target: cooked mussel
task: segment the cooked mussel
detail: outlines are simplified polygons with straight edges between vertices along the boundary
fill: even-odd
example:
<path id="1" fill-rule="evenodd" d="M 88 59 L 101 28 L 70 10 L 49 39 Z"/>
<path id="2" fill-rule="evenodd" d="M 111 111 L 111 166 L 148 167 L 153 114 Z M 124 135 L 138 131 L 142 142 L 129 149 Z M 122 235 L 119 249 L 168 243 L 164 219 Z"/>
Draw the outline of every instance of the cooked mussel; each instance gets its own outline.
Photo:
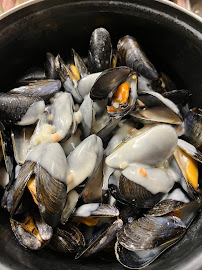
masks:
<path id="1" fill-rule="evenodd" d="M 29 82 L 29 84 L 27 85 L 16 88 L 13 89 L 8 92 L 11 94 L 19 94 L 25 96 L 33 96 L 40 97 L 44 100 L 47 101 L 59 91 L 61 87 L 61 83 L 60 80 L 38 80 L 40 81 L 33 82 Z"/>
<path id="2" fill-rule="evenodd" d="M 90 43 L 88 55 L 88 63 L 89 69 L 91 73 L 99 72 L 104 70 L 110 68 L 112 55 L 112 47 L 110 35 L 108 31 L 104 28 L 98 28 L 93 31 L 90 39 Z"/>
<path id="3" fill-rule="evenodd" d="M 174 211 L 167 215 L 163 215 L 168 212 L 168 207 L 164 212 L 166 204 L 161 203 L 155 210 L 151 210 L 154 216 L 149 216 L 143 217 L 126 225 L 117 235 L 117 241 L 115 247 L 115 253 L 118 261 L 123 265 L 128 268 L 133 269 L 139 269 L 146 266 L 155 260 L 160 254 L 180 240 L 186 231 L 186 230 L 196 215 L 200 207 L 200 203 L 196 201 L 191 202 L 180 206 L 179 203 L 171 203 L 172 207 L 173 210 L 177 208 L 181 210 L 180 214 L 180 218 L 174 215 L 179 215 L 179 213 Z M 158 216 L 162 209 L 163 209 L 162 216 Z M 150 249 L 147 248 L 150 246 Z"/>
<path id="4" fill-rule="evenodd" d="M 171 127 L 167 125 L 160 125 L 151 128 L 138 136 L 127 141 L 109 155 L 106 159 L 106 164 L 111 167 L 117 169 L 122 169 L 126 168 L 129 164 L 134 163 L 138 163 L 147 165 L 151 166 L 155 166 L 169 158 L 175 150 L 177 143 L 177 136 L 175 130 Z"/>
<path id="5" fill-rule="evenodd" d="M 134 37 L 128 35 L 123 37 L 118 41 L 117 47 L 117 51 L 120 62 L 124 65 L 125 64 L 145 77 L 152 80 L 157 80 L 158 78 L 158 74 L 156 70 L 152 64 L 147 58 L 137 41 Z"/>
<path id="6" fill-rule="evenodd" d="M 45 107 L 44 101 L 41 98 L 37 97 L 29 96 L 25 96 L 17 94 L 13 94 L 1 93 L 0 96 L 0 119 L 3 123 L 10 124 L 25 125 L 29 125 L 35 123 L 39 118 L 44 111 Z"/>
<path id="7" fill-rule="evenodd" d="M 17 239 L 21 245 L 32 250 L 36 250 L 40 249 L 46 245 L 50 240 L 53 234 L 53 230 L 50 226 L 45 223 L 39 215 L 35 214 L 34 217 L 28 216 L 21 222 L 17 221 L 13 219 L 10 219 L 11 225 L 11 227 Z"/>
<path id="8" fill-rule="evenodd" d="M 57 251 L 65 253 L 74 253 L 78 252 L 81 248 L 83 248 L 85 244 L 85 240 L 82 234 L 78 228 L 70 224 L 66 224 L 65 226 L 61 226 L 55 229 L 53 236 L 49 245 L 51 248 Z"/>
<path id="9" fill-rule="evenodd" d="M 86 246 L 79 252 L 77 254 L 75 258 L 77 259 L 82 257 L 83 258 L 90 256 L 96 253 L 101 250 L 109 244 L 114 238 L 119 230 L 122 228 L 123 224 L 122 220 L 120 219 L 116 219 L 109 227 L 109 224 L 105 224 L 105 222 L 96 233 Z"/>
<path id="10" fill-rule="evenodd" d="M 46 78 L 51 79 L 57 79 L 58 77 L 58 73 L 55 68 L 55 57 L 52 53 L 48 52 L 46 53 L 45 66 L 45 72 Z"/>

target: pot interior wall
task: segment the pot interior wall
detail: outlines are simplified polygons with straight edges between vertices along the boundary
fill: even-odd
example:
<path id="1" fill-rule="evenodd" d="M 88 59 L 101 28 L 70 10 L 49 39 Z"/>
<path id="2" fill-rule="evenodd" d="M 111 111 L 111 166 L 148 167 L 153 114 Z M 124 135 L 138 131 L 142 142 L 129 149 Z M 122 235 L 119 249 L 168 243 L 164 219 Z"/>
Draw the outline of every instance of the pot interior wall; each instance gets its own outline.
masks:
<path id="1" fill-rule="evenodd" d="M 86 57 L 91 33 L 97 27 L 104 27 L 110 32 L 114 49 L 119 38 L 127 34 L 136 37 L 146 53 L 158 70 L 167 73 L 176 83 L 178 88 L 188 89 L 193 93 L 192 100 L 194 106 L 200 106 L 202 102 L 202 96 L 200 92 L 202 88 L 202 78 L 201 74 L 202 68 L 202 26 L 198 21 L 175 9 L 155 1 L 138 0 L 125 2 L 119 1 L 80 1 L 51 0 L 39 2 L 16 12 L 0 21 L 0 56 L 1 74 L 0 91 L 6 91 L 15 85 L 16 80 L 21 76 L 26 69 L 35 66 L 43 66 L 45 54 L 48 50 L 55 54 L 59 53 L 64 59 L 71 58 L 71 47 L 81 55 Z M 1 213 L 0 235 L 1 253 L 0 263 L 11 269 L 43 269 L 67 269 L 107 269 L 124 269 L 116 262 L 111 262 L 100 260 L 99 265 L 97 259 L 90 259 L 80 262 L 75 261 L 71 256 L 57 254 L 46 249 L 34 253 L 21 247 L 15 239 L 9 226 L 8 218 L 5 213 Z M 199 216 L 181 242 L 146 269 L 184 269 L 200 269 L 193 267 L 199 260 L 202 252 L 201 243 L 199 243 L 202 227 Z"/>

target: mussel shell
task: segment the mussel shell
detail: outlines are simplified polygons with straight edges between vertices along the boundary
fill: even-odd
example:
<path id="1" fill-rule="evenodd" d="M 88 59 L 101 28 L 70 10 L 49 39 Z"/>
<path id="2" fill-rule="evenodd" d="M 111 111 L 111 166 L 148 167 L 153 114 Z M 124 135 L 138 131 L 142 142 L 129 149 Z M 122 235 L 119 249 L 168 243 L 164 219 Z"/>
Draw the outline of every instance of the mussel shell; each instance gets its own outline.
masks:
<path id="1" fill-rule="evenodd" d="M 171 211 L 175 211 L 181 209 L 184 204 L 183 202 L 174 200 L 171 200 L 167 199 L 169 200 L 164 200 L 158 203 L 150 210 L 146 213 L 146 215 L 157 216 L 162 216 L 167 214 L 171 212 Z"/>
<path id="2" fill-rule="evenodd" d="M 178 146 L 189 155 L 199 162 L 202 163 L 202 152 L 197 149 L 192 145 L 187 142 L 180 139 L 178 139 Z"/>
<path id="3" fill-rule="evenodd" d="M 156 203 L 160 201 L 164 194 L 160 192 L 156 194 L 152 194 L 152 193 L 142 186 L 128 179 L 123 175 L 122 174 L 119 180 L 119 188 L 121 196 L 123 196 L 126 201 L 140 208 L 152 208 Z"/>
<path id="4" fill-rule="evenodd" d="M 158 74 L 155 68 L 152 64 L 147 58 L 137 41 L 134 37 L 127 35 L 126 35 L 119 40 L 117 46 L 117 53 L 121 64 L 125 64 L 129 67 L 141 74 L 143 76 L 151 80 L 157 80 L 158 78 Z"/>
<path id="5" fill-rule="evenodd" d="M 132 71 L 129 67 L 124 66 L 120 66 L 120 67 L 108 69 L 102 72 L 98 78 L 96 80 L 91 90 L 90 95 L 91 99 L 94 100 L 101 100 L 107 98 L 109 94 L 112 95 L 118 86 L 127 79 L 127 78 Z"/>
<path id="6" fill-rule="evenodd" d="M 33 216 L 35 224 L 43 241 L 48 241 L 48 243 L 51 239 L 53 235 L 53 228 L 47 224 L 39 214 L 40 213 L 34 213 Z"/>
<path id="7" fill-rule="evenodd" d="M 83 249 L 78 253 L 77 254 L 75 258 L 77 259 L 83 257 L 81 258 L 85 258 L 94 254 L 101 250 L 105 247 L 113 240 L 117 233 L 122 227 L 123 225 L 123 221 L 120 219 L 116 219 L 111 225 L 106 228 L 105 227 L 106 224 L 103 224 L 105 225 L 101 227 L 100 231 L 97 236 L 94 236 L 92 240 L 91 238 L 89 245 Z"/>
<path id="8" fill-rule="evenodd" d="M 48 79 L 57 79 L 58 77 L 58 73 L 55 68 L 55 57 L 52 53 L 48 52 L 46 53 L 45 68 L 45 74 Z"/>
<path id="9" fill-rule="evenodd" d="M 25 96 L 31 96 L 40 97 L 44 100 L 47 101 L 59 91 L 61 87 L 61 81 L 59 80 L 39 80 L 41 81 L 31 82 L 28 85 L 19 87 L 20 88 L 15 88 L 9 91 L 8 93 L 13 94 L 19 94 Z"/>
<path id="10" fill-rule="evenodd" d="M 166 98 L 167 98 L 177 105 L 182 105 L 186 104 L 189 100 L 191 96 L 191 92 L 188 90 L 183 89 L 179 90 L 174 90 L 167 92 L 163 93 L 162 95 Z"/>
<path id="11" fill-rule="evenodd" d="M 109 68 L 111 63 L 112 53 L 112 47 L 110 35 L 108 31 L 104 28 L 98 28 L 93 31 L 90 39 L 90 43 L 88 55 L 88 66 L 91 73 L 102 71 Z"/>
<path id="12" fill-rule="evenodd" d="M 125 248 L 117 241 L 115 245 L 115 254 L 118 261 L 125 267 L 131 269 L 141 269 L 145 267 L 151 263 L 162 253 L 167 249 L 176 243 L 182 238 L 180 236 L 179 238 L 169 242 L 162 246 L 159 246 L 155 248 L 148 250 L 143 250 L 131 251 Z"/>
<path id="13" fill-rule="evenodd" d="M 90 203 L 88 204 L 83 204 L 82 206 L 78 207 L 76 211 L 74 212 L 74 216 L 83 217 L 118 217 L 119 215 L 119 210 L 115 207 L 108 204 L 106 204 L 100 203 L 102 204 L 96 203 Z"/>
<path id="14" fill-rule="evenodd" d="M 58 180 L 54 178 L 44 169 L 38 164 L 36 166 L 36 184 L 37 198 L 39 211 L 42 217 L 43 217 L 47 224 L 53 227 L 57 225 L 59 223 L 63 209 L 64 209 L 66 201 L 66 190 L 67 188 L 65 184 Z"/>
<path id="15" fill-rule="evenodd" d="M 66 224 L 65 226 L 58 228 L 60 227 L 55 228 L 54 234 L 50 243 L 51 248 L 60 252 L 67 253 L 75 253 L 79 251 L 79 249 L 83 248 L 85 245 L 85 241 L 84 237 L 78 228 L 70 224 Z"/>
<path id="16" fill-rule="evenodd" d="M 2 129 L 0 132 L 0 139 L 2 151 L 6 168 L 7 172 L 9 175 L 9 182 L 6 188 L 7 189 L 9 188 L 13 181 L 15 176 L 14 165 L 15 167 L 14 155 L 12 147 L 11 134 L 11 129 L 7 126 L 6 125 L 6 129 Z"/>
<path id="17" fill-rule="evenodd" d="M 145 90 L 140 93 L 139 94 L 138 98 L 142 101 L 145 106 L 149 108 L 154 107 L 158 107 L 165 106 L 175 113 L 180 119 L 182 119 L 179 109 L 172 100 L 169 99 L 165 97 L 159 93 L 152 91 Z"/>
<path id="18" fill-rule="evenodd" d="M 130 115 L 140 122 L 146 125 L 147 124 L 155 124 L 162 123 L 176 125 L 181 125 L 182 123 L 181 119 L 171 110 L 165 106 L 158 106 L 160 107 L 145 108 L 141 110 L 132 111 L 130 114 Z"/>
<path id="19" fill-rule="evenodd" d="M 182 177 L 180 179 L 180 183 L 183 188 L 188 194 L 192 199 L 198 199 L 200 196 L 200 190 L 196 187 L 194 187 L 190 181 L 188 179 L 185 168 L 187 166 L 184 164 L 183 151 L 179 148 L 181 147 L 177 146 L 173 155 L 176 161 L 177 165 L 181 171 L 182 175 Z"/>
<path id="20" fill-rule="evenodd" d="M 94 175 L 88 179 L 87 183 L 86 184 L 82 193 L 82 197 L 85 203 L 98 202 L 102 201 L 101 200 L 102 194 L 103 174 L 103 160 L 102 160 Z"/>
<path id="21" fill-rule="evenodd" d="M 82 78 L 90 74 L 83 60 L 79 55 L 73 48 L 72 50 L 72 54 L 73 52 L 75 66 L 78 68 L 79 74 L 81 77 Z"/>
<path id="22" fill-rule="evenodd" d="M 63 224 L 65 224 L 68 220 L 70 216 L 75 210 L 76 205 L 79 199 L 79 195 L 76 190 L 71 190 L 71 191 L 67 193 L 66 205 L 65 206 L 62 213 L 60 222 Z"/>
<path id="23" fill-rule="evenodd" d="M 117 239 L 120 244 L 125 248 L 132 251 L 139 250 L 146 250 L 154 248 L 158 246 L 166 244 L 166 243 L 175 239 L 183 235 L 186 230 L 186 226 L 178 217 L 172 216 L 155 217 L 151 216 L 145 216 L 147 217 L 142 217 L 137 220 L 133 221 L 125 226 L 117 235 Z"/>
<path id="24" fill-rule="evenodd" d="M 198 149 L 202 150 L 202 110 L 198 108 L 195 108 L 191 110 L 190 111 L 186 116 L 184 120 L 184 138 Z"/>
<path id="25" fill-rule="evenodd" d="M 15 126 L 12 130 L 11 136 L 12 140 L 13 150 L 16 162 L 20 165 L 24 164 L 25 159 L 27 154 L 31 138 L 31 137 L 33 134 L 35 126 L 23 127 L 19 126 Z"/>
<path id="26" fill-rule="evenodd" d="M 38 250 L 42 248 L 44 243 L 45 242 L 41 241 L 32 234 L 28 232 L 23 228 L 21 223 L 13 219 L 10 219 L 11 225 L 11 227 L 16 237 L 20 244 L 26 248 L 28 248 L 32 250 Z"/>
<path id="27" fill-rule="evenodd" d="M 35 165 L 35 162 L 29 162 L 29 161 L 24 163 L 16 179 L 8 192 L 7 198 L 7 202 L 6 206 L 8 211 L 10 212 L 11 216 L 13 216 L 16 210 L 23 195 L 25 189 L 30 178 L 33 173 Z"/>
<path id="28" fill-rule="evenodd" d="M 55 59 L 55 70 L 57 71 L 62 82 L 63 84 L 64 82 L 69 76 L 67 70 L 67 68 L 63 60 L 60 56 L 59 54 L 58 54 Z"/>
<path id="29" fill-rule="evenodd" d="M 111 137 L 113 133 L 113 132 L 117 126 L 120 121 L 121 121 L 121 117 L 117 118 L 111 118 L 105 123 L 103 128 L 97 133 L 97 137 L 98 135 L 103 141 L 104 142 L 108 141 Z"/>
<path id="30" fill-rule="evenodd" d="M 11 124 L 15 124 L 20 121 L 27 111 L 32 104 L 39 101 L 43 101 L 40 97 L 26 96 L 15 94 L 0 93 L 0 120 L 4 123 Z"/>

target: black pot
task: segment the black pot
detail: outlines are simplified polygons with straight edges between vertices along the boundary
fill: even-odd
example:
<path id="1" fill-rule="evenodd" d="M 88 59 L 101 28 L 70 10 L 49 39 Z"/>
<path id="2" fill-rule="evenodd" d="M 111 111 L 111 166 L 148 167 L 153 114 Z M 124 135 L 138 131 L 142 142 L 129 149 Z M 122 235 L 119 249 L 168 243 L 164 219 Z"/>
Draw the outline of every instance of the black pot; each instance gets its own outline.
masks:
<path id="1" fill-rule="evenodd" d="M 0 60 L 1 70 L 0 91 L 6 91 L 10 89 L 20 75 L 29 67 L 43 65 L 45 52 L 49 51 L 55 54 L 60 53 L 64 59 L 71 56 L 71 48 L 75 49 L 80 55 L 87 55 L 89 40 L 92 31 L 97 27 L 103 26 L 110 32 L 114 47 L 121 36 L 128 34 L 136 37 L 146 53 L 158 70 L 163 71 L 171 77 L 179 88 L 189 89 L 192 93 L 192 106 L 201 106 L 202 100 L 202 20 L 193 14 L 180 8 L 173 4 L 165 1 L 133 0 L 100 1 L 80 0 L 37 0 L 31 1 L 0 16 Z M 106 261 L 96 258 L 76 262 L 73 257 L 52 252 L 46 249 L 36 252 L 26 250 L 18 244 L 10 228 L 7 214 L 1 210 L 0 227 L 0 269 L 67 269 L 71 270 L 76 269 L 84 270 L 97 269 L 124 269 L 118 262 Z M 166 252 L 146 269 L 165 270 L 163 269 L 188 270 L 202 269 L 202 244 L 201 240 L 202 230 L 201 216 L 200 213 L 182 240 L 176 245 Z"/>

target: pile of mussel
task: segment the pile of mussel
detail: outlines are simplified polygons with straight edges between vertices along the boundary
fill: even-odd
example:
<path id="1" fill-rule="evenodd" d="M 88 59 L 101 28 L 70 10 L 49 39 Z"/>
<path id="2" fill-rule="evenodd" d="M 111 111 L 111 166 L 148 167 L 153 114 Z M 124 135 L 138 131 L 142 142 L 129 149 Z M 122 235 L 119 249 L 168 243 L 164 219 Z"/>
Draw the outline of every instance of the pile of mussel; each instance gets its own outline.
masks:
<path id="1" fill-rule="evenodd" d="M 0 204 L 10 215 L 10 222 L 12 230 L 20 244 L 29 249 L 38 250 L 46 246 L 56 251 L 75 254 L 76 259 L 87 257 L 105 250 L 115 250 L 116 259 L 124 266 L 133 269 L 145 267 L 152 262 L 164 251 L 181 239 L 200 209 L 201 203 L 201 194 L 198 181 L 199 177 L 198 162 L 202 162 L 202 112 L 200 108 L 190 108 L 189 104 L 191 93 L 187 90 L 177 90 L 173 81 L 164 73 L 156 70 L 154 66 L 149 60 L 134 37 L 127 35 L 119 39 L 116 50 L 112 45 L 109 32 L 103 28 L 96 28 L 91 35 L 88 55 L 82 58 L 73 48 L 71 59 L 64 61 L 60 55 L 46 54 L 43 69 L 31 67 L 16 83 L 15 88 L 6 93 L 0 93 L 0 130 L 1 141 L 0 182 L 3 193 Z"/>

